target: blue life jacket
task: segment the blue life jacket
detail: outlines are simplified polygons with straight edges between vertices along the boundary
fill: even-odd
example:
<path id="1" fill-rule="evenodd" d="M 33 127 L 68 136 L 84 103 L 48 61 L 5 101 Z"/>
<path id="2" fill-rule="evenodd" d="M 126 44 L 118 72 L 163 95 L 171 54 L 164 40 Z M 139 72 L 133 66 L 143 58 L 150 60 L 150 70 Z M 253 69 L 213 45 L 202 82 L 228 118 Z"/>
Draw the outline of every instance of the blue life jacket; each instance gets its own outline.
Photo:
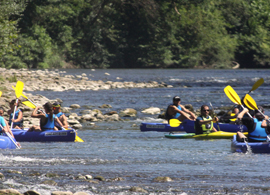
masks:
<path id="1" fill-rule="evenodd" d="M 56 115 L 58 118 L 64 114 L 63 112 L 60 112 L 57 114 Z"/>
<path id="2" fill-rule="evenodd" d="M 20 120 L 22 121 L 16 122 L 13 123 L 13 127 L 18 126 L 18 127 L 22 127 L 23 125 L 23 118 Z M 14 119 L 18 119 L 19 112 L 22 110 L 18 109 L 19 110 L 15 111 L 15 115 Z M 11 125 L 13 117 L 13 113 L 11 113 L 9 119 L 9 125 Z"/>
<path id="3" fill-rule="evenodd" d="M 54 123 L 54 120 L 56 116 L 53 114 L 53 120 L 51 120 L 51 118 L 47 113 L 46 115 L 46 121 L 47 121 L 45 125 L 40 124 L 40 129 L 41 127 L 42 131 L 50 130 L 54 130 L 54 125 L 55 127 Z"/>
<path id="4" fill-rule="evenodd" d="M 170 104 L 167 108 L 165 116 L 167 120 L 174 119 L 178 118 L 181 114 L 179 113 L 174 114 L 176 115 L 170 115 L 168 114 L 168 110 L 169 106 L 173 105 L 176 106 L 174 104 Z M 182 110 L 181 106 L 179 105 L 176 107 L 180 110 Z"/>
<path id="5" fill-rule="evenodd" d="M 261 127 L 262 121 L 258 121 L 257 118 L 255 121 L 254 119 L 255 125 L 256 123 L 254 130 L 248 134 L 248 139 L 250 139 L 257 142 L 262 142 L 266 141 L 267 137 L 267 134 L 266 129 Z M 257 121 L 259 122 L 256 122 Z"/>
<path id="6" fill-rule="evenodd" d="M 0 126 L 0 135 L 2 135 L 3 132 L 2 132 L 2 127 L 5 127 L 6 126 L 4 118 L 2 116 L 0 116 L 0 124 L 2 125 Z M 3 126 L 1 127 L 1 126 Z"/>

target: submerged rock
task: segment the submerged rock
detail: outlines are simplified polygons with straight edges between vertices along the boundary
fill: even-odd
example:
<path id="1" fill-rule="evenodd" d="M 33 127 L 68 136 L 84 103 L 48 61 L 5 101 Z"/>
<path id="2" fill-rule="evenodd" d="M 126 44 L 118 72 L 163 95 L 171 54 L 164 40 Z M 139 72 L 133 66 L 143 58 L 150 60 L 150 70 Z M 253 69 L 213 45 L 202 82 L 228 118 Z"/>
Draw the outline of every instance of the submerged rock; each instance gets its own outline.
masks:
<path id="1" fill-rule="evenodd" d="M 140 187 L 131 187 L 129 190 L 129 191 L 134 192 L 148 193 L 149 192 Z"/>
<path id="2" fill-rule="evenodd" d="M 137 113 L 137 111 L 135 109 L 131 108 L 127 108 L 127 109 L 120 111 L 119 115 L 122 117 L 136 117 Z"/>
<path id="3" fill-rule="evenodd" d="M 154 181 L 159 182 L 167 182 L 174 181 L 169 177 L 156 177 L 155 179 L 154 177 Z"/>

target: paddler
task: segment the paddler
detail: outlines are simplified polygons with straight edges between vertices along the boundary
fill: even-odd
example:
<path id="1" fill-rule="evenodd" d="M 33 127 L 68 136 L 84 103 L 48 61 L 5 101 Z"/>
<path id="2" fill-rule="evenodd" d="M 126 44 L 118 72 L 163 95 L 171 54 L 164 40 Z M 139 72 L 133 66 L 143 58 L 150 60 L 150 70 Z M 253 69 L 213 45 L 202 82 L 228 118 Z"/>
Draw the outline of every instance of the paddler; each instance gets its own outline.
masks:
<path id="1" fill-rule="evenodd" d="M 196 135 L 201 134 L 207 134 L 212 132 L 216 132 L 217 131 L 214 126 L 213 123 L 218 121 L 218 118 L 216 117 L 213 118 L 209 115 L 210 111 L 209 107 L 206 105 L 202 105 L 200 110 L 201 112 L 200 116 L 198 116 L 195 122 L 195 129 Z"/>
<path id="2" fill-rule="evenodd" d="M 195 114 L 190 111 L 184 107 L 184 106 L 180 104 L 181 102 L 181 100 L 179 96 L 175 96 L 174 98 L 173 96 L 173 104 L 170 104 L 167 109 L 166 112 L 165 116 L 168 121 L 171 119 L 178 119 L 180 121 L 184 121 L 186 119 L 193 120 L 197 119 L 196 118 Z"/>
<path id="3" fill-rule="evenodd" d="M 23 127 L 23 115 L 22 111 L 18 108 L 20 103 L 20 101 L 19 99 L 17 104 L 16 101 L 16 99 L 13 99 L 10 103 L 10 108 L 7 113 L 8 113 L 9 117 L 9 123 L 7 124 L 11 125 L 13 121 L 13 127 L 9 127 L 12 129 L 12 128 L 17 129 L 22 129 Z M 13 118 L 14 110 L 16 106 L 16 109 L 14 119 Z"/>
<path id="4" fill-rule="evenodd" d="M 61 122 L 64 128 L 66 129 L 70 126 L 69 125 L 67 121 L 67 117 L 65 115 L 61 110 L 61 104 L 59 102 L 55 102 L 52 104 L 54 113 L 58 118 Z M 56 122 L 55 121 L 55 126 L 59 129 L 61 129 L 61 126 Z"/>
<path id="5" fill-rule="evenodd" d="M 55 122 L 56 122 L 61 125 L 61 127 L 63 126 L 59 119 L 58 118 L 53 112 L 53 107 L 51 103 L 49 102 L 47 102 L 47 103 L 43 105 L 43 107 L 45 111 L 45 114 L 44 112 L 40 112 L 39 109 L 42 107 L 38 106 L 36 107 L 32 113 L 31 117 L 35 118 L 39 118 L 40 120 L 40 126 L 34 126 L 30 127 L 28 131 L 41 131 L 52 130 L 56 130 L 55 127 Z"/>
<path id="6" fill-rule="evenodd" d="M 248 137 L 247 137 L 241 132 L 237 132 L 237 141 L 242 142 L 245 140 L 249 142 L 263 142 L 267 141 L 267 137 L 270 132 L 270 127 L 266 125 L 265 119 L 266 120 L 270 117 L 266 116 L 264 117 L 259 111 L 255 111 L 255 118 L 243 117 L 249 110 L 246 108 L 244 108 L 240 113 L 237 118 L 238 118 L 238 122 L 241 123 L 247 127 L 248 131 Z M 264 113 L 264 110 L 262 106 L 258 106 L 258 110 L 259 108 L 261 112 Z"/>
<path id="7" fill-rule="evenodd" d="M 4 108 L 2 107 L 0 107 L 0 125 L 1 123 L 0 130 L 1 128 L 0 133 L 1 136 L 1 131 L 8 132 L 9 132 L 12 137 L 14 138 L 14 136 L 12 132 L 8 126 L 8 122 L 3 118 L 4 110 Z M 1 127 L 2 125 L 3 129 Z"/>

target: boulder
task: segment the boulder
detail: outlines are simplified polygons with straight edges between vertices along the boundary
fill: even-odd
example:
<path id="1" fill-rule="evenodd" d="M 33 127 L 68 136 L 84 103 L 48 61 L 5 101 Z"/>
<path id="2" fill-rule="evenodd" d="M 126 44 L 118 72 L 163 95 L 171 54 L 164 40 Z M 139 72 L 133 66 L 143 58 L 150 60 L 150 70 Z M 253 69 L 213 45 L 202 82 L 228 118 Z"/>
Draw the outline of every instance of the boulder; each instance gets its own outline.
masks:
<path id="1" fill-rule="evenodd" d="M 159 114 L 161 112 L 160 108 L 156 107 L 152 107 L 148 108 L 142 111 L 142 113 L 154 115 L 155 114 Z"/>
<path id="2" fill-rule="evenodd" d="M 73 195 L 73 193 L 69 191 L 54 191 L 50 194 L 53 195 Z"/>
<path id="3" fill-rule="evenodd" d="M 128 108 L 122 111 L 120 111 L 119 115 L 122 117 L 136 117 L 137 113 L 138 112 L 134 109 L 132 108 Z"/>

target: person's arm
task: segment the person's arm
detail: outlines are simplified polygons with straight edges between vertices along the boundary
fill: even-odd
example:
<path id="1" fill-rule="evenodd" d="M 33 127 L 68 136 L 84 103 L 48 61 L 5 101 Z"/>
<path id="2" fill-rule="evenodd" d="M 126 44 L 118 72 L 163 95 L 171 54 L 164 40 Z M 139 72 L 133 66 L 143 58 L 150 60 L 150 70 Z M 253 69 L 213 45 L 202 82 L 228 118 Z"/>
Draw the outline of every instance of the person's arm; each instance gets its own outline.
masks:
<path id="1" fill-rule="evenodd" d="M 172 110 L 175 112 L 179 113 L 188 119 L 190 119 L 190 117 L 187 113 L 183 111 L 178 109 L 174 104 L 172 107 L 171 105 Z M 182 106 L 181 107 L 182 109 Z"/>
<path id="2" fill-rule="evenodd" d="M 187 113 L 191 116 L 190 118 L 194 120 L 196 119 L 196 117 L 194 113 L 187 109 L 182 105 L 180 105 L 183 111 Z"/>
<path id="3" fill-rule="evenodd" d="M 238 119 L 242 119 L 245 114 L 248 113 L 249 110 L 246 108 L 244 108 L 237 116 Z"/>
<path id="4" fill-rule="evenodd" d="M 38 109 L 42 107 L 37 106 L 34 110 L 31 115 L 31 117 L 36 118 L 41 118 L 45 116 L 45 114 L 43 113 L 39 113 L 38 115 L 37 111 L 40 110 Z"/>
<path id="5" fill-rule="evenodd" d="M 61 116 L 62 120 L 61 119 L 63 127 L 66 129 L 70 126 L 69 125 L 67 121 L 67 118 L 64 114 Z"/>
<path id="6" fill-rule="evenodd" d="M 270 126 L 269 125 L 269 121 L 267 120 L 263 120 L 262 124 L 261 125 L 262 128 L 269 128 Z"/>
<path id="7" fill-rule="evenodd" d="M 63 129 L 63 124 L 61 122 L 58 117 L 55 117 L 54 121 L 55 119 L 55 123 L 56 121 Z"/>
<path id="8" fill-rule="evenodd" d="M 8 124 L 7 120 L 4 119 L 4 120 L 6 127 L 7 132 L 9 132 L 12 137 L 15 138 Z"/>
<path id="9" fill-rule="evenodd" d="M 219 118 L 215 117 L 214 118 L 206 120 L 199 120 L 199 123 L 200 125 L 207 124 L 212 121 L 218 121 L 218 119 Z"/>

